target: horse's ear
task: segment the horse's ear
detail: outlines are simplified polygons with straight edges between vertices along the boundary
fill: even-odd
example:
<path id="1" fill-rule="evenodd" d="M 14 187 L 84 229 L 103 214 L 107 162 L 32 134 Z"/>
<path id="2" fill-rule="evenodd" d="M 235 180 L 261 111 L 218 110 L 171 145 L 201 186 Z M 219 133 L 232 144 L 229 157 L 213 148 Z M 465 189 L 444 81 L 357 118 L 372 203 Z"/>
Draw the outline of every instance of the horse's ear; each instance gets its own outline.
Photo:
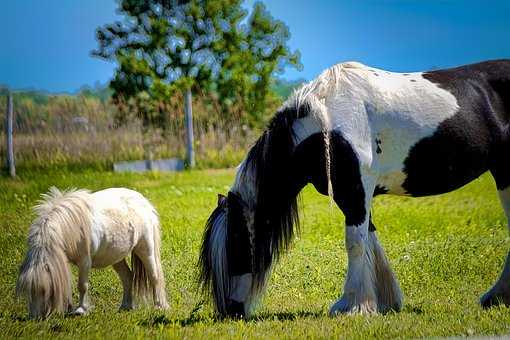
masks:
<path id="1" fill-rule="evenodd" d="M 224 203 L 226 199 L 226 196 L 222 194 L 218 194 L 218 206 L 222 205 L 223 201 Z"/>

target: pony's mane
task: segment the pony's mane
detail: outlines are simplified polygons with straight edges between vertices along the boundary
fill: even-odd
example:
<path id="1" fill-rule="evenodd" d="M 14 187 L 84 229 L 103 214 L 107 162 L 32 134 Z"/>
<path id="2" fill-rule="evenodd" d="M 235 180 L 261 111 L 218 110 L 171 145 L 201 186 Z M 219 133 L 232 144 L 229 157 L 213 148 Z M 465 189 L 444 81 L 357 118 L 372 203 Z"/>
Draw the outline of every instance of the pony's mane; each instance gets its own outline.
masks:
<path id="1" fill-rule="evenodd" d="M 47 237 L 51 237 L 58 240 L 68 253 L 72 254 L 76 253 L 76 248 L 80 238 L 88 245 L 90 241 L 90 227 L 92 219 L 91 195 L 90 191 L 83 189 L 70 189 L 61 191 L 55 187 L 51 187 L 47 193 L 41 195 L 41 198 L 34 207 L 34 211 L 38 216 L 30 228 L 28 240 L 29 247 L 40 245 L 47 241 Z"/>

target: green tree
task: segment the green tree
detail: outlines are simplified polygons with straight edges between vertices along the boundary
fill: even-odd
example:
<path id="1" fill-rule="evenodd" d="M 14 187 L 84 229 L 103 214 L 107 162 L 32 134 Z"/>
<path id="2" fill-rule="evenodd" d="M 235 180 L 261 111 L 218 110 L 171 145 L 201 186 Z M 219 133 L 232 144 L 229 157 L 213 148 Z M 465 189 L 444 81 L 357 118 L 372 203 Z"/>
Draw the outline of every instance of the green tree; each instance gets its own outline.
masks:
<path id="1" fill-rule="evenodd" d="M 271 78 L 277 72 L 281 72 L 287 65 L 300 66 L 298 53 L 290 51 L 287 44 L 290 35 L 286 26 L 272 17 L 262 4 L 256 4 L 249 18 L 245 20 L 248 14 L 241 6 L 242 0 L 192 0 L 188 1 L 166 0 L 119 0 L 118 5 L 124 19 L 97 29 L 98 49 L 92 53 L 96 56 L 117 62 L 118 67 L 110 84 L 115 102 L 119 104 L 133 102 L 145 126 L 154 125 L 163 125 L 168 114 L 159 103 L 167 100 L 177 91 L 184 93 L 188 132 L 191 126 L 191 92 L 199 90 L 217 93 L 223 112 L 228 113 L 228 107 L 233 102 L 240 103 L 250 117 L 243 117 L 249 122 L 260 122 L 270 93 Z M 188 153 L 188 162 L 193 165 L 192 155 Z M 189 132 L 188 143 L 192 143 Z"/>

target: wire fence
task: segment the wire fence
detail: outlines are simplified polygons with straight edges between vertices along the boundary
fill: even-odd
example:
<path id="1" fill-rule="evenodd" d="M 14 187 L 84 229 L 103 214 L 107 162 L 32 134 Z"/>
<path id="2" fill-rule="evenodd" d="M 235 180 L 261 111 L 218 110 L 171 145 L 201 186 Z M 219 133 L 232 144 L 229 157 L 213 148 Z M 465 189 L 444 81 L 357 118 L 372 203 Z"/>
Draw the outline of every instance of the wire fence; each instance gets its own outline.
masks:
<path id="1" fill-rule="evenodd" d="M 154 159 L 175 157 L 183 159 L 185 151 L 185 137 L 184 120 L 182 116 L 182 108 L 178 106 L 173 107 L 163 128 L 144 128 L 134 112 L 125 124 L 120 125 L 115 123 L 116 106 L 93 98 L 69 96 L 55 96 L 38 103 L 35 99 L 19 96 L 14 99 L 14 154 L 17 167 L 42 167 L 75 164 L 92 164 L 110 168 L 114 162 L 128 160 L 146 159 L 148 150 Z M 195 138 L 194 142 L 198 168 L 236 166 L 242 159 L 246 151 L 256 138 L 257 133 L 237 120 L 225 119 L 218 110 L 197 101 L 194 105 L 195 118 L 194 123 Z M 6 138 L 2 121 L 0 152 L 2 164 L 6 163 Z M 0 98 L 0 108 L 6 108 L 5 98 Z"/>

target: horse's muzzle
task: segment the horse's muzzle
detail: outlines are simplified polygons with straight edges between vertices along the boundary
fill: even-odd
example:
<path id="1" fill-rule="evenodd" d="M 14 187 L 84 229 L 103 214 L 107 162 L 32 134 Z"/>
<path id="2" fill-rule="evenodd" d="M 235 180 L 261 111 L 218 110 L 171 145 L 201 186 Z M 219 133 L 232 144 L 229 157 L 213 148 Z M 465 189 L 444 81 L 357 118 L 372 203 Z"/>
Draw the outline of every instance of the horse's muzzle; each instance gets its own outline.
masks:
<path id="1" fill-rule="evenodd" d="M 245 316 L 244 303 L 229 299 L 227 302 L 226 311 L 227 316 L 231 318 L 237 319 L 241 319 L 245 318 Z"/>

